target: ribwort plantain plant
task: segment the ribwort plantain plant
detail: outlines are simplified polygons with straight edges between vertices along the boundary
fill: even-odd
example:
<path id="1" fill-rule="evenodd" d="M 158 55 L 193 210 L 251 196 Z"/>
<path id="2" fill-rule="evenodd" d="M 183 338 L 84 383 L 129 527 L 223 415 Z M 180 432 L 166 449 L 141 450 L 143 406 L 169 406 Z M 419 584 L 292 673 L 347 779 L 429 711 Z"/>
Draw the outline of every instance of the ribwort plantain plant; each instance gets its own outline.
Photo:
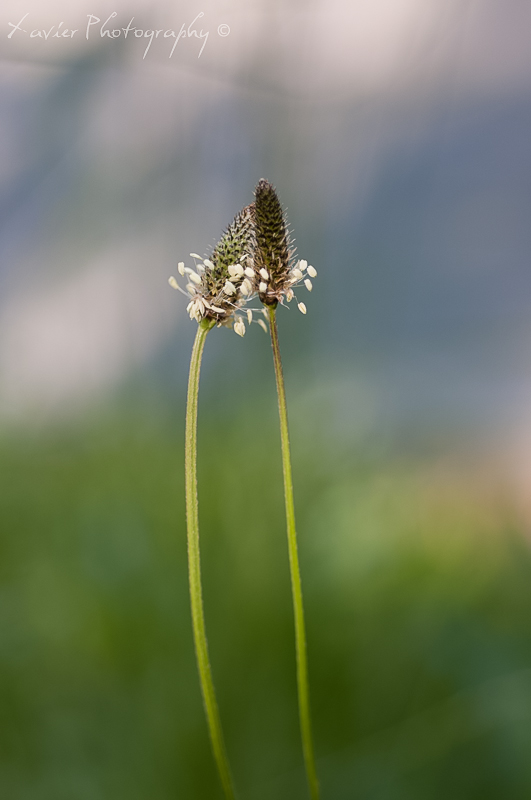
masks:
<path id="1" fill-rule="evenodd" d="M 203 259 L 195 253 L 190 254 L 195 262 L 195 268 L 185 267 L 184 262 L 178 264 L 179 274 L 188 280 L 184 292 L 173 275 L 169 280 L 169 284 L 191 298 L 187 308 L 190 317 L 199 323 L 191 357 L 187 399 L 185 439 L 185 480 L 189 581 L 193 632 L 201 688 L 213 752 L 226 800 L 234 800 L 235 794 L 224 742 L 209 658 L 203 608 L 200 561 L 197 479 L 197 414 L 200 367 L 206 336 L 215 325 L 232 327 L 239 336 L 245 334 L 245 324 L 241 311 L 251 287 L 246 271 L 250 273 L 254 250 L 253 207 L 248 206 L 237 215 L 216 246 L 210 258 Z"/>
<path id="2" fill-rule="evenodd" d="M 319 800 L 319 786 L 316 771 L 311 726 L 308 673 L 303 601 L 296 532 L 292 474 L 285 386 L 279 344 L 276 316 L 277 305 L 293 301 L 295 288 L 303 283 L 309 292 L 313 289 L 311 280 L 318 272 L 304 260 L 296 260 L 284 213 L 275 190 L 267 180 L 260 180 L 255 189 L 255 281 L 259 298 L 264 305 L 267 313 L 271 338 L 278 399 L 288 544 L 295 627 L 298 697 L 301 734 L 308 785 L 312 800 Z M 306 305 L 298 301 L 298 309 L 306 315 Z"/>
<path id="3" fill-rule="evenodd" d="M 275 190 L 267 180 L 260 180 L 255 190 L 255 202 L 245 207 L 226 230 L 210 257 L 202 259 L 197 253 L 190 254 L 196 263 L 193 269 L 179 261 L 177 272 L 188 281 L 183 291 L 174 275 L 168 283 L 189 297 L 188 314 L 199 323 L 190 364 L 186 418 L 185 469 L 189 577 L 193 630 L 200 681 L 212 746 L 220 777 L 227 800 L 233 800 L 234 792 L 214 689 L 206 638 L 201 585 L 197 487 L 197 403 L 201 360 L 206 336 L 215 325 L 232 327 L 239 336 L 246 334 L 245 322 L 253 323 L 253 309 L 245 309 L 247 302 L 257 295 L 264 307 L 262 311 L 269 324 L 273 354 L 278 400 L 289 560 L 294 613 L 299 714 L 303 752 L 311 800 L 319 800 L 319 786 L 316 773 L 311 726 L 305 624 L 296 531 L 286 397 L 276 318 L 276 306 L 293 301 L 295 288 L 303 284 L 309 292 L 317 272 L 303 260 L 296 260 L 284 214 Z M 306 315 L 306 304 L 298 302 L 298 309 Z M 258 324 L 267 331 L 264 319 L 257 319 Z"/>

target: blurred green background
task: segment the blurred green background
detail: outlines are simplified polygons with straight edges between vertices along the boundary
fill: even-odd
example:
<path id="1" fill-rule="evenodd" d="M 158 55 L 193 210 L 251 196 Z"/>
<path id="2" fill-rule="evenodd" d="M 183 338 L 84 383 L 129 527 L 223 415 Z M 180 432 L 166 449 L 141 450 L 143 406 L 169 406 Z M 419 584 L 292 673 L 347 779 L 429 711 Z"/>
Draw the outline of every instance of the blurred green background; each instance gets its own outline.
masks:
<path id="1" fill-rule="evenodd" d="M 306 317 L 280 308 L 279 327 L 287 384 L 316 751 L 324 800 L 525 800 L 531 795 L 531 502 L 531 273 L 529 269 L 531 193 L 531 8 L 517 0 L 478 2 L 407 0 L 204 3 L 128 0 L 96 5 L 12 1 L 0 9 L 0 773 L 0 797 L 10 800 L 213 800 L 221 798 L 201 703 L 189 613 L 184 516 L 183 442 L 187 370 L 196 325 L 166 281 L 189 252 L 207 253 L 262 176 L 275 184 L 293 227 L 299 254 L 318 269 Z M 243 339 L 216 329 L 207 338 L 200 391 L 199 493 L 206 622 L 215 681 L 235 782 L 242 800 L 307 797 L 298 730 L 293 634 L 274 377 L 268 338 L 254 325 Z M 172 29 L 194 24 L 210 34 L 200 57 L 198 37 L 184 36 L 169 59 L 169 39 L 156 39 L 144 59 L 146 37 L 109 38 L 95 26 L 84 36 L 89 13 L 104 21 L 115 12 L 109 26 Z M 79 30 L 72 39 L 30 37 L 30 31 L 59 25 Z M 6 34 L 25 13 L 27 30 Z"/>

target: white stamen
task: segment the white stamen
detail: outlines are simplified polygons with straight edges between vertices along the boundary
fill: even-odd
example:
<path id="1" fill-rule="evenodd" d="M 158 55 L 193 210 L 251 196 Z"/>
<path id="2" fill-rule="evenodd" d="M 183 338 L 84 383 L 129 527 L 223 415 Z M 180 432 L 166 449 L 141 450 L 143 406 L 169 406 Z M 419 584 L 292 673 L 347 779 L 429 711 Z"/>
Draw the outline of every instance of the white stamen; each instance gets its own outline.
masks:
<path id="1" fill-rule="evenodd" d="M 189 273 L 189 277 L 190 281 L 191 281 L 197 285 L 200 285 L 202 282 L 201 277 L 196 273 L 192 271 Z"/>
<path id="2" fill-rule="evenodd" d="M 265 322 L 261 319 L 260 318 L 257 322 L 263 330 L 267 333 L 267 327 Z"/>
<path id="3" fill-rule="evenodd" d="M 313 287 L 312 283 L 310 279 L 305 279 L 304 284 L 308 291 L 311 292 Z"/>
<path id="4" fill-rule="evenodd" d="M 196 287 L 193 285 L 195 284 L 187 283 L 185 289 L 186 287 L 186 291 L 190 294 L 195 294 L 196 290 Z"/>
<path id="5" fill-rule="evenodd" d="M 249 326 L 251 324 L 253 319 L 252 310 L 250 309 L 247 310 L 247 316 Z"/>
<path id="6" fill-rule="evenodd" d="M 196 266 L 196 270 L 199 274 L 203 274 L 205 271 L 205 266 L 202 264 L 197 264 Z"/>
<path id="7" fill-rule="evenodd" d="M 304 272 L 307 268 L 308 265 L 306 260 L 300 260 L 297 265 L 301 272 Z"/>
<path id="8" fill-rule="evenodd" d="M 303 274 L 301 270 L 297 268 L 294 268 L 291 272 L 292 277 L 296 280 L 300 280 L 303 278 Z"/>
<path id="9" fill-rule="evenodd" d="M 252 285 L 248 279 L 246 278 L 242 283 L 240 287 L 240 292 L 245 296 L 251 294 L 252 290 Z"/>
<path id="10" fill-rule="evenodd" d="M 307 312 L 307 310 L 305 304 L 301 302 L 301 303 L 298 304 L 298 309 L 299 309 L 301 313 L 306 314 Z"/>
<path id="11" fill-rule="evenodd" d="M 309 275 L 311 278 L 315 278 L 317 275 L 317 271 L 314 267 L 310 265 L 307 270 Z"/>
<path id="12" fill-rule="evenodd" d="M 174 276 L 170 276 L 168 280 L 169 285 L 173 288 L 178 290 L 179 288 L 177 281 Z"/>
<path id="13" fill-rule="evenodd" d="M 223 288 L 223 290 L 226 294 L 231 295 L 235 294 L 236 292 L 236 288 L 232 282 L 228 280 L 227 280 Z"/>
<path id="14" fill-rule="evenodd" d="M 184 261 L 183 263 L 182 261 L 178 263 L 178 271 L 181 276 L 184 276 L 185 272 L 185 268 Z"/>
<path id="15" fill-rule="evenodd" d="M 288 289 L 286 292 L 286 298 L 287 302 L 291 302 L 294 296 L 294 293 L 292 289 Z"/>
<path id="16" fill-rule="evenodd" d="M 238 278 L 242 277 L 244 273 L 243 267 L 242 266 L 238 264 L 234 264 L 236 265 L 231 265 L 228 267 L 228 271 L 231 276 L 231 277 Z"/>
<path id="17" fill-rule="evenodd" d="M 210 309 L 215 312 L 220 314 L 224 314 L 225 313 L 224 309 L 218 307 L 213 305 L 210 305 Z"/>
<path id="18" fill-rule="evenodd" d="M 268 272 L 265 268 L 261 268 L 260 271 L 260 275 L 266 282 L 269 278 L 269 274 Z"/>
<path id="19" fill-rule="evenodd" d="M 196 298 L 188 304 L 187 308 L 190 318 L 195 319 L 198 323 L 202 320 L 204 313 L 205 307 L 203 302 L 201 298 Z"/>
<path id="20" fill-rule="evenodd" d="M 203 260 L 203 264 L 207 267 L 211 269 L 214 267 L 213 263 L 207 258 Z"/>
<path id="21" fill-rule="evenodd" d="M 242 337 L 245 335 L 245 325 L 242 318 L 238 317 L 234 324 L 234 329 L 235 333 Z"/>
<path id="22" fill-rule="evenodd" d="M 255 273 L 253 269 L 249 267 L 248 267 L 244 270 L 244 274 L 249 278 L 252 279 L 255 277 Z"/>
<path id="23" fill-rule="evenodd" d="M 190 253 L 190 256 L 193 258 L 201 259 L 201 255 L 200 257 L 197 253 Z"/>
<path id="24" fill-rule="evenodd" d="M 260 282 L 259 286 L 259 290 L 261 293 L 265 293 L 267 290 L 267 284 L 264 282 Z"/>

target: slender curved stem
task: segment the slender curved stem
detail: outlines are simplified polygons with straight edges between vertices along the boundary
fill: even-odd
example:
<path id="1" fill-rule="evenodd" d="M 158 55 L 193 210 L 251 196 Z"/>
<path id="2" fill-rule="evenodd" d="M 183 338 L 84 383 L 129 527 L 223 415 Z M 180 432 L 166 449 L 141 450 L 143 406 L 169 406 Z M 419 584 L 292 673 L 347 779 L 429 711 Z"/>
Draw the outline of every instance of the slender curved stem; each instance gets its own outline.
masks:
<path id="1" fill-rule="evenodd" d="M 226 800 L 234 800 L 235 796 L 225 749 L 209 659 L 204 619 L 201 583 L 197 485 L 197 415 L 198 393 L 201 359 L 207 333 L 215 324 L 208 320 L 203 320 L 198 327 L 191 358 L 188 388 L 186 419 L 185 448 L 185 475 L 189 581 L 193 630 L 197 662 L 203 698 L 211 742 Z"/>
<path id="2" fill-rule="evenodd" d="M 268 308 L 279 408 L 283 472 L 289 557 L 294 613 L 296 646 L 298 694 L 301 735 L 308 784 L 312 800 L 319 800 L 319 786 L 316 771 L 311 729 L 306 641 L 301 581 L 297 545 L 288 426 L 286 397 L 276 321 L 276 307 L 270 306 Z"/>

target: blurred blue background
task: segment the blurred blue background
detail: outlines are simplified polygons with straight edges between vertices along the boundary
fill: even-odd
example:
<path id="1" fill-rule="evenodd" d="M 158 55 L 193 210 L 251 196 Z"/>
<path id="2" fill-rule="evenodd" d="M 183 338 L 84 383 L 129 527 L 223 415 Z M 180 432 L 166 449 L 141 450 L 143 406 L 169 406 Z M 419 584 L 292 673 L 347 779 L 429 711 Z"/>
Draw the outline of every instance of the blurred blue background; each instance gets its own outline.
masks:
<path id="1" fill-rule="evenodd" d="M 175 4 L 159 1 L 17 3 L 0 9 L 0 507 L 2 555 L 0 569 L 0 795 L 11 800 L 220 798 L 201 706 L 189 618 L 184 517 L 182 450 L 187 369 L 196 326 L 166 279 L 191 252 L 208 253 L 262 176 L 275 184 L 295 234 L 298 254 L 318 269 L 306 316 L 280 309 L 279 322 L 288 393 L 316 746 L 324 799 L 527 798 L 531 791 L 531 559 L 529 554 L 531 458 L 531 227 L 531 7 L 518 0 L 382 0 Z M 199 483 L 207 632 L 229 753 L 242 799 L 306 797 L 297 725 L 293 639 L 272 359 L 267 337 L 254 325 L 243 340 L 222 328 L 207 338 L 200 395 Z"/>

